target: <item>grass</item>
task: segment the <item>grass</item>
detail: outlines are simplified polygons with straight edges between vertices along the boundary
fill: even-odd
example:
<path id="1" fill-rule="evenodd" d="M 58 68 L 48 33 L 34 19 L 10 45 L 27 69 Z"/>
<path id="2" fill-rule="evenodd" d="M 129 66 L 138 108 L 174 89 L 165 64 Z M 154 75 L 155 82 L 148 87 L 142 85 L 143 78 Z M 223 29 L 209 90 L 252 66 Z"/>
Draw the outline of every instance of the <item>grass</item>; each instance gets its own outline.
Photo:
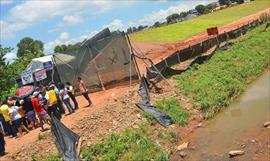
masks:
<path id="1" fill-rule="evenodd" d="M 47 133 L 49 132 L 42 132 L 38 134 L 38 140 L 41 140 L 47 138 L 49 134 Z"/>
<path id="2" fill-rule="evenodd" d="M 180 104 L 178 99 L 173 97 L 168 97 L 170 98 L 164 98 L 160 99 L 155 102 L 155 107 L 159 109 L 166 114 L 170 116 L 175 124 L 180 125 L 186 125 L 188 124 L 188 120 L 190 115 L 189 111 L 180 107 Z M 146 118 L 147 122 L 151 125 L 153 125 L 157 122 L 153 116 L 145 112 L 142 112 L 142 116 Z"/>
<path id="3" fill-rule="evenodd" d="M 189 111 L 180 107 L 180 104 L 178 99 L 173 97 L 169 97 L 171 98 L 163 98 L 159 100 L 156 101 L 155 106 L 161 110 L 163 112 L 170 116 L 175 124 L 180 125 L 186 125 L 188 124 L 188 120 L 190 115 Z"/>
<path id="4" fill-rule="evenodd" d="M 62 160 L 59 154 L 51 154 L 44 156 L 39 156 L 34 154 L 33 156 L 32 154 L 32 159 L 30 160 L 35 161 L 62 161 Z"/>
<path id="5" fill-rule="evenodd" d="M 175 78 L 178 82 L 178 86 L 179 90 L 190 98 L 194 104 L 197 104 L 205 114 L 206 118 L 212 117 L 216 113 L 223 107 L 229 105 L 234 98 L 240 95 L 249 83 L 258 77 L 267 66 L 269 66 L 270 60 L 270 28 L 265 32 L 260 32 L 265 28 L 265 24 L 249 32 L 244 36 L 234 40 L 234 45 L 226 51 L 217 51 L 215 55 L 208 61 L 201 65 L 195 65 L 189 70 L 179 75 L 175 76 Z"/>
<path id="6" fill-rule="evenodd" d="M 266 8 L 269 7 L 269 0 L 257 0 L 250 3 L 240 5 L 222 10 L 205 15 L 200 16 L 194 19 L 192 19 L 178 23 L 165 26 L 157 28 L 149 29 L 141 32 L 135 33 L 130 36 L 132 41 L 139 42 L 172 42 L 182 40 L 189 37 L 206 30 L 207 28 L 215 26 L 222 26 L 228 23 L 232 22 L 241 18 L 257 12 Z"/>
<path id="7" fill-rule="evenodd" d="M 122 135 L 111 134 L 109 138 L 102 141 L 94 145 L 89 148 L 83 147 L 81 152 L 84 159 L 87 160 L 91 159 L 93 161 L 111 161 L 115 160 L 122 161 L 148 161 L 152 160 L 159 161 L 168 161 L 168 154 L 162 150 L 160 146 L 152 141 L 145 133 L 145 129 L 140 128 L 139 130 L 135 131 L 130 130 L 126 130 Z"/>

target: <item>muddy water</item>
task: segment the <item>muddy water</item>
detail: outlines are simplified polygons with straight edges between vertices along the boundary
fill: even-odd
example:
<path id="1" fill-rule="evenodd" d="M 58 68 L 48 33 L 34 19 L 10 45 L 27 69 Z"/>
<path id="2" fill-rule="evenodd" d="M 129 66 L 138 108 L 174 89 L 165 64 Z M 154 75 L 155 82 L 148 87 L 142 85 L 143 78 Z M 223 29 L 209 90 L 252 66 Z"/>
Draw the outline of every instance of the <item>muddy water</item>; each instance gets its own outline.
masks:
<path id="1" fill-rule="evenodd" d="M 235 145 L 239 140 L 242 134 L 246 131 L 250 129 L 256 130 L 257 129 L 262 128 L 262 124 L 266 121 L 270 120 L 270 71 L 268 70 L 257 80 L 251 84 L 239 99 L 232 104 L 226 109 L 220 112 L 214 119 L 210 120 L 201 128 L 197 130 L 191 140 L 191 144 L 192 144 L 196 147 L 189 160 L 195 161 L 208 159 L 212 156 L 221 156 L 228 153 L 228 151 L 233 150 Z"/>

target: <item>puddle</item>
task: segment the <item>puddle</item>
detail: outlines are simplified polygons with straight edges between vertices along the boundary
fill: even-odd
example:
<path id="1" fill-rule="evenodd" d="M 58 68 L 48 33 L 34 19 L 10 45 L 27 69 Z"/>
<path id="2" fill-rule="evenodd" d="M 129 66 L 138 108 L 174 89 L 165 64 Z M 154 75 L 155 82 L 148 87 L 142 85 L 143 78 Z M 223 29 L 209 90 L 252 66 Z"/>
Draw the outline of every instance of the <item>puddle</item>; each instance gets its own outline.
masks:
<path id="1" fill-rule="evenodd" d="M 233 144 L 239 141 L 239 139 L 243 133 L 249 129 L 257 129 L 262 128 L 262 124 L 266 121 L 270 120 L 270 72 L 268 69 L 259 79 L 252 83 L 239 99 L 232 104 L 224 110 L 219 113 L 215 118 L 205 123 L 204 128 L 198 129 L 194 134 L 194 136 L 191 141 L 196 147 L 196 150 L 192 152 L 192 158 L 189 159 L 193 161 L 201 160 L 208 156 L 221 156 L 228 153 L 232 148 Z"/>

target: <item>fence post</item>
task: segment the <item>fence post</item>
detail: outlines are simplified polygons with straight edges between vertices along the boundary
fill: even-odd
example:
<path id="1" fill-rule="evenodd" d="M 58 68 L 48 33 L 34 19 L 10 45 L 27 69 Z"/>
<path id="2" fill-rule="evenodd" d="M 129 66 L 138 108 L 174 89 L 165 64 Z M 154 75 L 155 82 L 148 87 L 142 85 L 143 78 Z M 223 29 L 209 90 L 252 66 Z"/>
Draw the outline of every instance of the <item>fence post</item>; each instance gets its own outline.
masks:
<path id="1" fill-rule="evenodd" d="M 181 63 L 180 59 L 179 52 L 177 52 L 177 56 L 179 64 Z"/>
<path id="2" fill-rule="evenodd" d="M 165 61 L 166 68 L 167 66 L 168 68 L 168 64 L 166 60 L 166 59 L 161 59 Z"/>
<path id="3" fill-rule="evenodd" d="M 96 69 L 96 72 L 101 85 L 103 91 L 106 90 L 106 89 L 102 80 L 97 66 L 96 63 L 95 58 L 93 61 L 95 69 Z"/>

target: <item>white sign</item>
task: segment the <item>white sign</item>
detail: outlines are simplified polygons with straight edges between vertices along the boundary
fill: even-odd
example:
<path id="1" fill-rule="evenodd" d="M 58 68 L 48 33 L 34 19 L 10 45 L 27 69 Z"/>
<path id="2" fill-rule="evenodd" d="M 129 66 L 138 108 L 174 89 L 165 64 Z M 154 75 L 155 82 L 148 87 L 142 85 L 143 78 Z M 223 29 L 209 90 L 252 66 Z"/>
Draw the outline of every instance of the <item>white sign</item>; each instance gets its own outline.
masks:
<path id="1" fill-rule="evenodd" d="M 33 76 L 31 71 L 24 70 L 26 71 L 22 71 L 21 76 L 22 83 L 23 85 L 27 84 L 35 82 L 34 81 Z"/>
<path id="2" fill-rule="evenodd" d="M 34 73 L 36 81 L 40 81 L 46 79 L 47 77 L 46 70 L 44 69 L 42 70 L 40 70 Z"/>

